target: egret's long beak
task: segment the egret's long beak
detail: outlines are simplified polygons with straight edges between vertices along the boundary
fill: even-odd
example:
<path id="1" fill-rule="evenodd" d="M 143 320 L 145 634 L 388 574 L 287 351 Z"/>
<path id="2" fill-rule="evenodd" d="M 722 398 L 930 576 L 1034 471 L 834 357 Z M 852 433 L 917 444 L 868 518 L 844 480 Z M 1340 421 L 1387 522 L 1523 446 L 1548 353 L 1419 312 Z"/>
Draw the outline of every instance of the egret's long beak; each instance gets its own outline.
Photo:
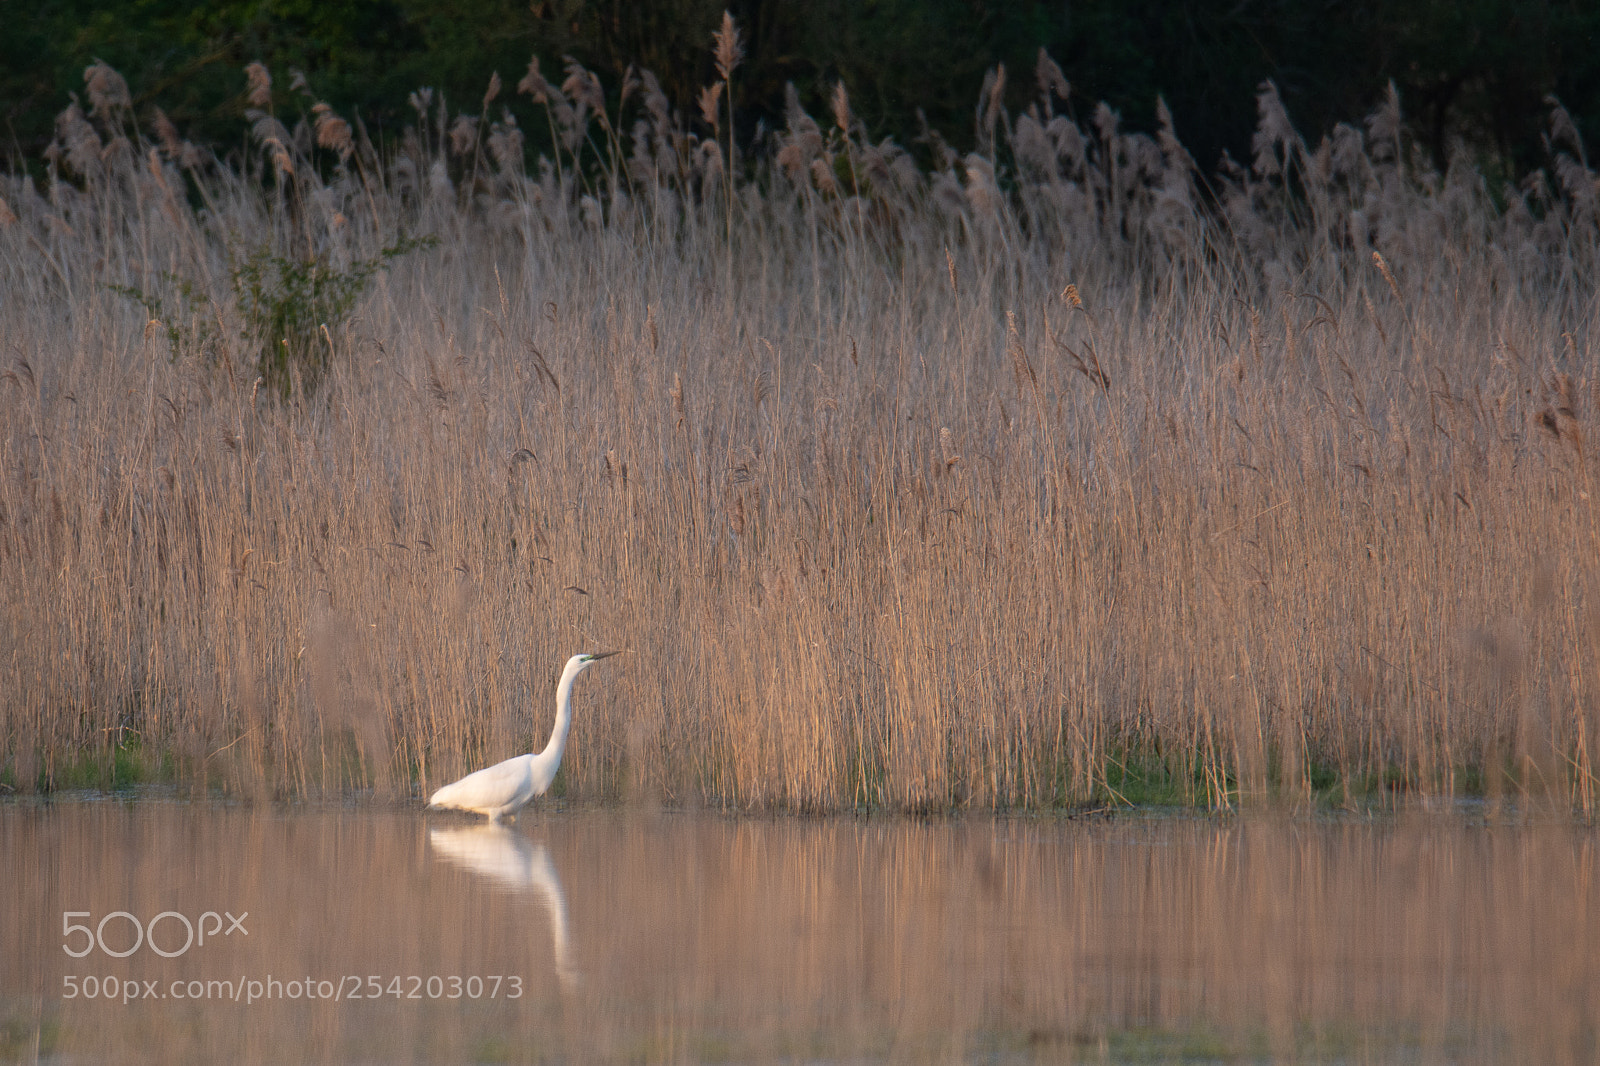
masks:
<path id="1" fill-rule="evenodd" d="M 618 654 L 624 649 L 589 653 L 587 657 L 589 661 L 594 661 Z"/>

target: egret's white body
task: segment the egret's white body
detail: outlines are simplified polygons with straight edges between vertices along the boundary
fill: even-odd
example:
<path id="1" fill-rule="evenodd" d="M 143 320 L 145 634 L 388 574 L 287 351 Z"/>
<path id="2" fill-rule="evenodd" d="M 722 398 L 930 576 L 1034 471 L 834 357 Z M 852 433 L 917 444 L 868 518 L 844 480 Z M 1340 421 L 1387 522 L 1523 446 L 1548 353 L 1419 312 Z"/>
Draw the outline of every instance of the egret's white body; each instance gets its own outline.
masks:
<path id="1" fill-rule="evenodd" d="M 536 796 L 544 794 L 553 782 L 562 759 L 571 723 L 571 692 L 577 676 L 595 662 L 617 652 L 600 652 L 573 656 L 566 664 L 557 687 L 557 712 L 551 737 L 543 751 L 514 757 L 471 774 L 439 789 L 430 798 L 429 807 L 462 809 L 487 815 L 491 823 L 512 817 Z"/>

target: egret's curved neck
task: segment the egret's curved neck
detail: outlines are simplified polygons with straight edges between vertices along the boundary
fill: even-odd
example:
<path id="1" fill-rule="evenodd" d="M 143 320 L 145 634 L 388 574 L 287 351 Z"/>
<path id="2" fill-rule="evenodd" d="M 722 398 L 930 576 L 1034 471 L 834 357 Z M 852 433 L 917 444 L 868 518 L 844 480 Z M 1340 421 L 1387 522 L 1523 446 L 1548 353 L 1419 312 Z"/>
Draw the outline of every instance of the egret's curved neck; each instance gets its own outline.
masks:
<path id="1" fill-rule="evenodd" d="M 557 712 L 551 736 L 541 756 L 555 759 L 558 763 L 563 754 L 571 724 L 571 694 L 577 676 L 582 670 L 583 664 L 574 660 L 565 669 L 557 686 Z"/>

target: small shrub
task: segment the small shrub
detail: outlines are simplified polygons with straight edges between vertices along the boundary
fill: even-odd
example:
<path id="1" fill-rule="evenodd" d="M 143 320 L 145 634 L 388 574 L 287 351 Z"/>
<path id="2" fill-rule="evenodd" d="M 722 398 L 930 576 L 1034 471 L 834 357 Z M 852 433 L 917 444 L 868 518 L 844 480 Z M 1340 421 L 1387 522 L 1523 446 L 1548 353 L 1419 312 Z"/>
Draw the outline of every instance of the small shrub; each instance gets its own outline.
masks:
<path id="1" fill-rule="evenodd" d="M 297 375 L 304 391 L 314 391 L 328 371 L 331 352 L 330 339 L 322 333 L 342 323 L 377 272 L 395 258 L 437 243 L 436 237 L 402 237 L 376 255 L 341 268 L 331 265 L 326 254 L 303 260 L 274 254 L 268 245 L 256 248 L 230 269 L 229 280 L 243 318 L 241 334 L 256 354 L 256 370 L 268 389 L 287 399 Z M 108 289 L 138 302 L 166 330 L 173 358 L 190 351 L 211 362 L 216 358 L 220 337 L 213 315 L 202 314 L 199 284 L 170 272 L 164 276 L 173 285 L 181 306 L 173 315 L 162 298 L 133 286 L 111 284 Z"/>
<path id="2" fill-rule="evenodd" d="M 230 280 L 244 318 L 243 333 L 257 348 L 257 370 L 267 387 L 287 398 L 297 371 L 304 390 L 313 392 L 328 370 L 332 342 L 322 333 L 343 321 L 377 272 L 395 258 L 438 242 L 432 237 L 402 237 L 375 256 L 355 262 L 342 269 L 332 266 L 324 254 L 304 261 L 273 254 L 266 246 L 256 249 L 230 271 Z"/>

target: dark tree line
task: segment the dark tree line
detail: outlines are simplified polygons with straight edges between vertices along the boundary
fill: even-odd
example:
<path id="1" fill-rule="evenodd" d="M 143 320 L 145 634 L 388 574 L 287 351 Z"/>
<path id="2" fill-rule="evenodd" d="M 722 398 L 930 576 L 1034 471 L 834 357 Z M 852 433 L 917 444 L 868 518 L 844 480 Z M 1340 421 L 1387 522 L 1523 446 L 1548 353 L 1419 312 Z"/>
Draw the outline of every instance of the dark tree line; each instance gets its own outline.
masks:
<path id="1" fill-rule="evenodd" d="M 1103 98 L 1134 128 L 1151 128 L 1157 95 L 1166 98 L 1181 137 L 1207 170 L 1224 149 L 1247 156 L 1257 84 L 1274 79 L 1297 126 L 1310 137 L 1367 114 L 1394 80 L 1413 134 L 1440 161 L 1462 146 L 1490 173 L 1520 174 L 1542 161 L 1547 95 L 1558 96 L 1591 135 L 1600 116 L 1600 5 L 1578 0 L 1094 0 L 1048 3 L 1025 0 L 623 0 L 246 0 L 104 2 L 59 0 L 41 5 L 9 5 L 0 45 L 0 115 L 10 163 L 38 158 L 71 91 L 81 91 L 83 67 L 101 58 L 127 77 L 138 113 L 159 105 L 189 138 L 216 145 L 237 137 L 244 108 L 244 64 L 260 59 L 287 88 L 292 68 L 305 72 L 316 97 L 362 117 L 376 137 L 412 121 L 406 98 L 415 87 L 435 86 L 459 109 L 476 113 L 492 71 L 514 86 L 534 54 L 554 73 L 568 54 L 600 75 L 613 97 L 628 64 L 651 69 L 687 115 L 699 88 L 715 80 L 710 37 L 727 7 L 743 32 L 748 54 L 732 85 L 740 138 L 749 141 L 760 123 L 781 125 L 786 84 L 793 82 L 809 111 L 825 115 L 832 86 L 841 79 L 872 134 L 914 145 L 922 116 L 955 146 L 971 146 L 977 97 L 987 69 L 1005 63 L 1013 102 L 1029 99 L 1036 51 L 1045 47 L 1065 71 L 1081 114 Z M 520 109 L 534 148 L 542 125 L 527 100 L 506 93 L 495 105 Z"/>

